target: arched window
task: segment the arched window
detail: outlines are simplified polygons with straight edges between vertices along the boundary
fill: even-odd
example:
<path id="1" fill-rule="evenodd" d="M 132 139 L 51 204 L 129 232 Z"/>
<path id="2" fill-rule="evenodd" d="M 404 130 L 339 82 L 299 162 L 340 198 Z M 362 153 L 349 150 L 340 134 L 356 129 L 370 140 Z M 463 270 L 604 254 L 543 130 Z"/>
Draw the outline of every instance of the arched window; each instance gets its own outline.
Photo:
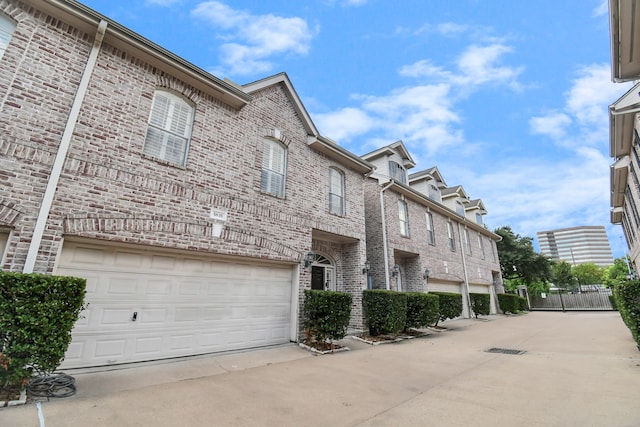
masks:
<path id="1" fill-rule="evenodd" d="M 14 32 L 16 27 L 16 23 L 5 15 L 0 12 L 0 59 L 2 58 L 9 44 L 11 38 Z"/>
<path id="2" fill-rule="evenodd" d="M 185 165 L 193 121 L 194 109 L 186 100 L 170 92 L 162 90 L 157 90 L 154 95 L 144 147 L 144 153 L 163 160 L 183 166 Z"/>
<path id="3" fill-rule="evenodd" d="M 345 214 L 344 179 L 343 173 L 339 170 L 333 167 L 329 169 L 329 208 L 330 212 L 341 216 Z"/>
<path id="4" fill-rule="evenodd" d="M 280 197 L 285 197 L 285 187 L 287 152 L 286 148 L 278 142 L 270 139 L 264 139 L 263 146 L 263 153 L 261 179 L 261 191 Z"/>

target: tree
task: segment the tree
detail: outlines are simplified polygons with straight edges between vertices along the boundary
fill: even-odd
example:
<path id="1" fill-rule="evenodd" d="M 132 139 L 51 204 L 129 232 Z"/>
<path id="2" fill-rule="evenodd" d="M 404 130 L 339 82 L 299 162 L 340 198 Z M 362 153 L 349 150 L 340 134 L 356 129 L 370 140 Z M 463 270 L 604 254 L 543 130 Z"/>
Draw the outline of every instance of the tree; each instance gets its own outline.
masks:
<path id="1" fill-rule="evenodd" d="M 617 258 L 614 260 L 614 264 L 604 268 L 602 276 L 602 282 L 605 286 L 610 288 L 614 288 L 616 284 L 628 279 L 631 273 L 628 262 L 629 262 L 628 257 L 621 258 Z"/>
<path id="2" fill-rule="evenodd" d="M 578 284 L 576 279 L 573 274 L 571 265 L 565 261 L 561 261 L 553 264 L 553 283 L 559 288 L 567 290 L 573 290 L 577 289 Z"/>
<path id="3" fill-rule="evenodd" d="M 503 238 L 496 243 L 498 252 L 500 265 L 503 279 L 507 282 L 515 281 L 523 284 L 528 287 L 540 282 L 545 283 L 550 282 L 552 275 L 552 262 L 545 256 L 536 252 L 533 247 L 533 239 L 530 237 L 523 237 L 513 232 L 509 226 L 504 226 L 493 231 Z"/>
<path id="4" fill-rule="evenodd" d="M 572 272 L 577 281 L 579 286 L 602 284 L 603 269 L 594 263 L 592 262 L 586 263 L 577 265 L 572 268 Z"/>

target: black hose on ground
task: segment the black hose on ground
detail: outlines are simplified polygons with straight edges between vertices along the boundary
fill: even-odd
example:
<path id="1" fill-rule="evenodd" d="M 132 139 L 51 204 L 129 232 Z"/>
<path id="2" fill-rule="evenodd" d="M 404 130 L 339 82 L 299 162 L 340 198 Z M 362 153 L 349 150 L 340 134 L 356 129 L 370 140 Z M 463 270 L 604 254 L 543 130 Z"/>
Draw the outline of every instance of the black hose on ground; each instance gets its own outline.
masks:
<path id="1" fill-rule="evenodd" d="M 31 396 L 38 397 L 68 397 L 73 395 L 76 393 L 75 380 L 73 377 L 63 373 L 55 373 L 37 377 L 30 381 L 27 387 L 28 392 Z"/>

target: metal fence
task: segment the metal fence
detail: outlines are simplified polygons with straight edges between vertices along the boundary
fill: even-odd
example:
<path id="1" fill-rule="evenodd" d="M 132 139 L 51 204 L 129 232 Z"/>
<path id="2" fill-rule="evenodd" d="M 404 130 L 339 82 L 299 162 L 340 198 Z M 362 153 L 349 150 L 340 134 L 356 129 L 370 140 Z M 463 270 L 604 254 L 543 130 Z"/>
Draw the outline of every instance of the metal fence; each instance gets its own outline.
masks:
<path id="1" fill-rule="evenodd" d="M 611 290 L 607 289 L 602 290 L 577 293 L 550 293 L 540 297 L 530 297 L 531 310 L 552 310 L 565 311 L 614 310 L 610 298 L 611 294 Z"/>

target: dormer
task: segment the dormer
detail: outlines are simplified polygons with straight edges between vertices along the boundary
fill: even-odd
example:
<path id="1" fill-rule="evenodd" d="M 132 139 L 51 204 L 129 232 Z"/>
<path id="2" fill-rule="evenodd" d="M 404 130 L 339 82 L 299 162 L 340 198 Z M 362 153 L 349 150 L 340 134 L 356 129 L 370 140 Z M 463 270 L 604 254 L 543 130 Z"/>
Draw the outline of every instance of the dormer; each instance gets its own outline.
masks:
<path id="1" fill-rule="evenodd" d="M 445 182 L 437 167 L 434 167 L 409 175 L 409 185 L 415 190 L 426 196 L 430 199 L 440 203 L 442 203 L 441 190 L 447 187 Z"/>
<path id="2" fill-rule="evenodd" d="M 481 199 L 475 199 L 468 201 L 465 205 L 465 211 L 467 219 L 476 223 L 481 226 L 485 226 L 484 221 L 484 216 L 487 212 Z"/>
<path id="3" fill-rule="evenodd" d="M 462 186 L 458 185 L 453 187 L 448 187 L 441 190 L 442 202 L 447 207 L 455 212 L 462 217 L 466 218 L 465 205 L 469 200 L 467 195 Z"/>
<path id="4" fill-rule="evenodd" d="M 399 140 L 394 143 L 367 154 L 361 156 L 364 160 L 375 166 L 375 172 L 371 175 L 378 179 L 380 183 L 388 182 L 391 179 L 403 184 L 408 185 L 408 175 L 407 170 L 415 166 L 415 163 L 408 152 L 402 141 Z"/>

